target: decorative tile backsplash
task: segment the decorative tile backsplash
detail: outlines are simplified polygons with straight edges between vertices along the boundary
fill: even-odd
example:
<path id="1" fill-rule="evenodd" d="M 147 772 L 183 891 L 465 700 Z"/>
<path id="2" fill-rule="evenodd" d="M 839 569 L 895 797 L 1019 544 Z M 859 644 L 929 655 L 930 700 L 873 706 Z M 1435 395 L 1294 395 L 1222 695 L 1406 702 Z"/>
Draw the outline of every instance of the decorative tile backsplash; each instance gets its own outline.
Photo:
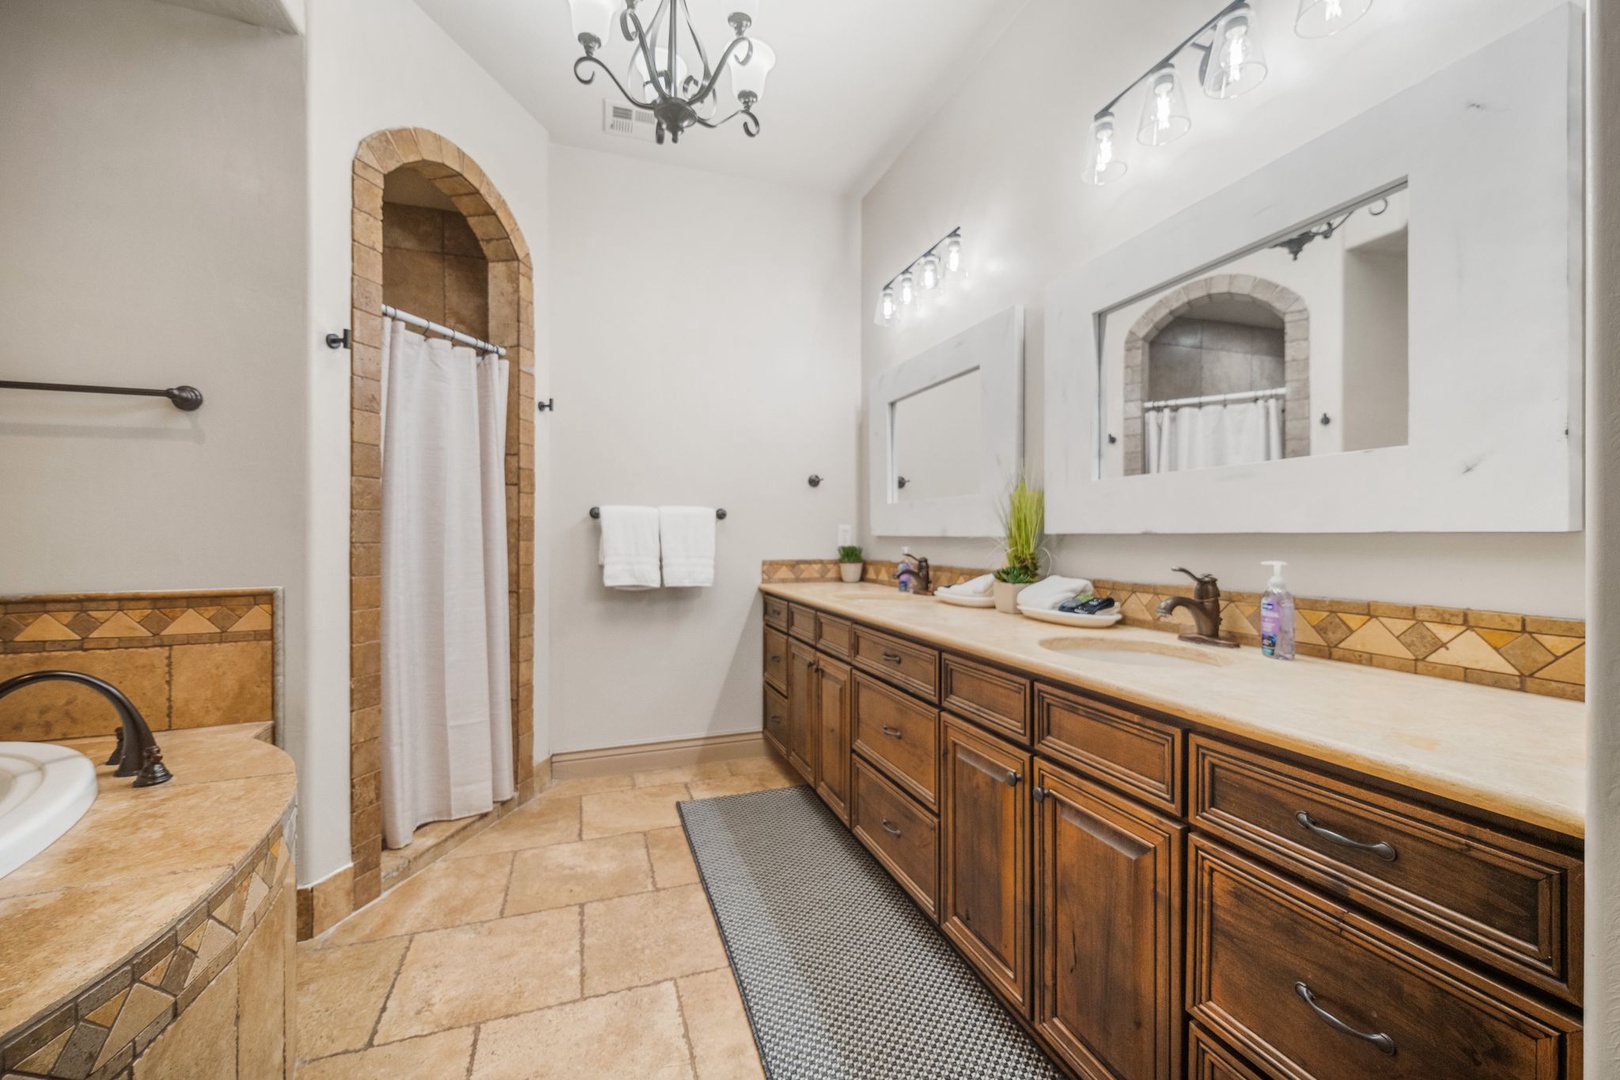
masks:
<path id="1" fill-rule="evenodd" d="M 1491 611 L 1298 597 L 1296 601 L 1296 640 L 1299 654 L 1575 700 L 1584 700 L 1585 622 Z M 1191 585 L 1157 585 L 1095 580 L 1096 593 L 1116 599 L 1128 625 L 1179 632 L 1191 628 L 1191 616 L 1181 610 L 1167 620 L 1156 617 L 1157 606 L 1169 596 L 1192 596 Z M 1246 644 L 1258 646 L 1260 593 L 1228 592 L 1223 593 L 1223 633 Z M 838 580 L 836 561 L 796 560 L 765 562 L 762 577 L 765 582 Z M 987 571 L 953 567 L 932 567 L 935 585 L 951 585 Z M 867 562 L 864 580 L 892 585 L 896 562 Z"/>
<path id="2" fill-rule="evenodd" d="M 273 720 L 275 593 L 265 590 L 168 593 L 128 593 L 0 598 L 0 680 L 36 670 L 65 669 L 98 676 L 124 691 L 154 730 Z M 28 688 L 0 701 L 0 739 L 53 740 L 110 734 L 117 721 L 106 700 L 85 687 L 59 681 Z"/>

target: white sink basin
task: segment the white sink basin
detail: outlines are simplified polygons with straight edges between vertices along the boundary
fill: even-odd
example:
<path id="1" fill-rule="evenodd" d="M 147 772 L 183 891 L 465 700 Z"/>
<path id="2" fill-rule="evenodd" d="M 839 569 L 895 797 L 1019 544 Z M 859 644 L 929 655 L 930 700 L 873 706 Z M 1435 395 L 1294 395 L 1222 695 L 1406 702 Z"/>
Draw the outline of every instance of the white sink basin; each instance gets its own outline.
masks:
<path id="1" fill-rule="evenodd" d="M 50 846 L 76 823 L 94 802 L 97 792 L 96 768 L 90 759 L 78 751 L 46 743 L 0 742 L 0 877 L 4 877 Z"/>
<path id="2" fill-rule="evenodd" d="M 1143 667 L 1188 669 L 1203 666 L 1224 666 L 1230 662 L 1229 658 L 1211 649 L 1176 644 L 1135 641 L 1118 641 L 1088 638 L 1070 637 L 1045 639 L 1039 643 L 1045 649 L 1086 660 Z"/>

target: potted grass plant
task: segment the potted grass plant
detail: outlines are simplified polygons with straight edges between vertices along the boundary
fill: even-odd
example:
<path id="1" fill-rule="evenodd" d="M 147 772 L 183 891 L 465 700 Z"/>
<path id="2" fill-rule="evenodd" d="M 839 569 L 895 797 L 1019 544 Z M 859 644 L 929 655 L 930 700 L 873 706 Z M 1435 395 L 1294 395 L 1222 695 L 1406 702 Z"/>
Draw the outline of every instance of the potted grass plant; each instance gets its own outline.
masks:
<path id="1" fill-rule="evenodd" d="M 1023 589 L 1041 579 L 1040 558 L 1044 527 L 1044 491 L 1030 487 L 1021 478 L 1010 493 L 1003 513 L 1005 565 L 994 573 L 993 597 L 996 609 L 1002 613 L 1018 614 L 1017 599 Z"/>
<path id="2" fill-rule="evenodd" d="M 859 546 L 846 545 L 838 547 L 838 559 L 841 578 L 845 583 L 857 583 L 862 580 L 864 571 L 863 549 Z"/>

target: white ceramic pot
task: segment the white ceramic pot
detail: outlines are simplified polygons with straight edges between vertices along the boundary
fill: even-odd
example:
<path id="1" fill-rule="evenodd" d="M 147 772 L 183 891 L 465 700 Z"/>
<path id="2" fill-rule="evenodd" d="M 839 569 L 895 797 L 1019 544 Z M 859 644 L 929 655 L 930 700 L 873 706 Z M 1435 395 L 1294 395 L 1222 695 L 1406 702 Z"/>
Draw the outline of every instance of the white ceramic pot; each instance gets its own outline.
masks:
<path id="1" fill-rule="evenodd" d="M 841 578 L 846 583 L 858 583 L 863 579 L 864 563 L 845 563 L 839 564 Z"/>
<path id="2" fill-rule="evenodd" d="M 997 611 L 1008 614 L 1019 614 L 1017 603 L 1018 596 L 1029 584 L 1009 583 L 997 580 L 993 584 L 993 597 L 995 605 Z"/>

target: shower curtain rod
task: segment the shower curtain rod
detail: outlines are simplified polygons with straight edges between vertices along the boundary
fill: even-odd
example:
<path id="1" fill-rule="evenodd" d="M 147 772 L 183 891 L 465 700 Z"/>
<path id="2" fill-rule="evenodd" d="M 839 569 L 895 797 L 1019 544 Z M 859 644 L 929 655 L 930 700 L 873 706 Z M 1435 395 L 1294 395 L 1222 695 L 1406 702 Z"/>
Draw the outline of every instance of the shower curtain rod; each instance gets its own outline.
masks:
<path id="1" fill-rule="evenodd" d="M 382 314 L 418 328 L 446 337 L 459 344 L 463 344 L 485 353 L 490 353 L 505 358 L 506 349 L 455 330 L 451 328 L 403 311 L 388 305 L 382 305 Z"/>
<path id="2" fill-rule="evenodd" d="M 1287 393 L 1286 386 L 1253 391 L 1245 391 L 1232 393 L 1144 402 L 1142 408 L 1146 410 L 1152 410 L 1265 400 L 1273 398 L 1285 398 Z"/>

